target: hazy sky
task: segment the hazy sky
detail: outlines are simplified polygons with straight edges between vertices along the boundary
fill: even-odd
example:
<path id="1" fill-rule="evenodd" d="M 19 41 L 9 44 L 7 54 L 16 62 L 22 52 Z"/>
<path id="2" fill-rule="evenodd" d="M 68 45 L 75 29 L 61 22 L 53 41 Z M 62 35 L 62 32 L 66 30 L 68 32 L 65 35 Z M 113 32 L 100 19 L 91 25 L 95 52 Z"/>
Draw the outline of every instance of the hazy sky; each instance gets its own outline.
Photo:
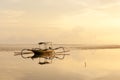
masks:
<path id="1" fill-rule="evenodd" d="M 119 38 L 120 30 L 120 0 L 0 0 L 0 43 L 36 43 L 40 41 L 51 41 L 55 43 L 70 43 L 89 44 L 120 44 L 120 36 Z"/>

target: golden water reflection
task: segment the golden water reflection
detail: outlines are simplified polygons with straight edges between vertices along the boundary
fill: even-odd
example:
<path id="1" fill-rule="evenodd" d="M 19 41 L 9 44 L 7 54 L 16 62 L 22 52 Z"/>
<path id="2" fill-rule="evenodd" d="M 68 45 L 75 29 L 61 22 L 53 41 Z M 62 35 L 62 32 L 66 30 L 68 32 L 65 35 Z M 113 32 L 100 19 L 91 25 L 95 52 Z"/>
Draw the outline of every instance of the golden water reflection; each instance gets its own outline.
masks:
<path id="1" fill-rule="evenodd" d="M 0 72 L 0 80 L 37 80 L 68 80 L 66 79 L 73 80 L 120 80 L 120 76 L 119 78 L 120 72 L 120 50 L 118 49 L 112 50 L 106 49 L 108 50 L 74 50 L 69 53 L 72 55 L 66 56 L 64 60 L 59 60 L 55 59 L 52 64 L 43 65 L 39 65 L 37 59 L 33 61 L 30 59 L 25 60 L 23 59 L 19 56 L 13 56 L 14 53 L 12 51 L 6 52 L 4 51 L 0 52 Z"/>

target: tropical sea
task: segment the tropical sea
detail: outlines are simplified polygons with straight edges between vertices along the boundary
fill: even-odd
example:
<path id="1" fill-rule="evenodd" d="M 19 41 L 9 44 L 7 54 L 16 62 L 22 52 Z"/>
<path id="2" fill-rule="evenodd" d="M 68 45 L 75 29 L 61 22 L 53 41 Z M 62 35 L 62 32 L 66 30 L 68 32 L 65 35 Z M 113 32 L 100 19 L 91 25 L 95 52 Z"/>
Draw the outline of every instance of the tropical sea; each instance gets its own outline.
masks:
<path id="1" fill-rule="evenodd" d="M 20 51 L 25 48 L 30 48 L 37 47 L 37 45 L 29 44 L 1 44 L 0 47 L 0 80 L 120 80 L 120 50 L 119 48 L 113 49 L 106 48 L 104 49 L 100 47 L 102 49 L 94 48 L 81 48 L 81 46 L 83 47 L 87 47 L 83 45 L 66 45 L 64 44 L 54 45 L 55 47 L 60 46 L 64 46 L 71 50 L 67 53 L 71 54 L 66 56 L 65 55 L 65 59 L 61 60 L 54 59 L 52 64 L 50 64 L 42 65 L 38 64 L 38 59 L 33 60 L 29 59 L 24 59 L 20 56 L 14 56 L 14 52 L 19 51 Z"/>

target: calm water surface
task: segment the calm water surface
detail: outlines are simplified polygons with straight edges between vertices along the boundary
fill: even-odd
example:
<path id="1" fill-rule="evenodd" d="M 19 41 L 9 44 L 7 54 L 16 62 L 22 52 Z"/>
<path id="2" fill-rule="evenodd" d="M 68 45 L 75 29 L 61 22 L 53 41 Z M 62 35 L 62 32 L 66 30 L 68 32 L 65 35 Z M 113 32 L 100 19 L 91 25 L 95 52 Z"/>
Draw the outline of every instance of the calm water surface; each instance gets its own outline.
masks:
<path id="1" fill-rule="evenodd" d="M 59 60 L 55 59 L 52 64 L 43 65 L 39 65 L 38 63 L 38 59 L 34 60 L 34 61 L 30 59 L 24 59 L 19 56 L 14 56 L 14 51 L 1 51 L 0 54 L 0 80 L 120 80 L 120 49 L 116 49 L 94 50 L 84 50 L 74 49 L 70 51 L 70 55 L 68 56 L 66 56 L 64 60 Z"/>

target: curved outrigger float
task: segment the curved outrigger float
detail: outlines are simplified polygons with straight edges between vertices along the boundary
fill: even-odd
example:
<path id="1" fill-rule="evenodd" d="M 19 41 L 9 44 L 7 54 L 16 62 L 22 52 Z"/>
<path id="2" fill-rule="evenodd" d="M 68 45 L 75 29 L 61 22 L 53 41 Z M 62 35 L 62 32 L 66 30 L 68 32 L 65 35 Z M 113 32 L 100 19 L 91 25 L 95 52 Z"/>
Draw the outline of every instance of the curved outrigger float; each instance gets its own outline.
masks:
<path id="1" fill-rule="evenodd" d="M 65 56 L 70 54 L 65 54 L 65 52 L 69 52 L 69 50 L 65 50 L 65 47 L 61 47 L 53 48 L 53 46 L 51 42 L 39 42 L 41 43 L 37 43 L 39 44 L 39 48 L 26 49 L 22 49 L 20 53 L 16 53 L 15 55 L 21 55 L 21 57 L 25 59 L 30 58 L 32 59 L 39 58 L 39 64 L 43 65 L 41 64 L 47 64 L 52 63 L 52 60 L 56 58 L 56 59 L 60 59 L 60 60 L 64 59 Z M 27 56 L 24 54 L 34 54 L 31 56 Z M 41 58 L 45 59 L 41 61 Z"/>

